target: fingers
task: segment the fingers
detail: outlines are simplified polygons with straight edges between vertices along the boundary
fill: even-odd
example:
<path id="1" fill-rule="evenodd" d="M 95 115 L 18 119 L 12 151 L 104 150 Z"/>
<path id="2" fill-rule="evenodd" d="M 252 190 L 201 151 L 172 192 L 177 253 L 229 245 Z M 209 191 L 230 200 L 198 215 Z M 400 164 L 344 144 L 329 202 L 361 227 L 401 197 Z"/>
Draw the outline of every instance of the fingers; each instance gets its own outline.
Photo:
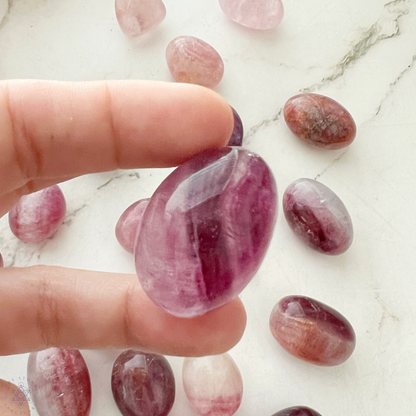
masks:
<path id="1" fill-rule="evenodd" d="M 74 83 L 39 81 L 0 81 L 0 151 L 2 155 L 0 163 L 0 178 L 8 178 L 0 183 L 0 196 L 30 184 L 29 188 L 21 192 L 33 192 L 46 180 L 56 182 L 63 178 L 71 178 L 82 174 L 123 168 L 175 166 L 204 149 L 224 146 L 232 133 L 233 117 L 230 107 L 219 95 L 208 89 L 193 85 L 143 81 L 125 81 Z"/>
<path id="2" fill-rule="evenodd" d="M 3 268 L 0 272 L 0 355 L 14 354 L 44 349 L 53 346 L 83 349 L 116 348 L 137 347 L 147 351 L 170 355 L 193 356 L 217 354 L 227 351 L 239 341 L 245 328 L 246 316 L 242 303 L 237 299 L 224 306 L 199 317 L 191 319 L 176 318 L 162 311 L 151 302 L 143 292 L 136 276 L 94 272 L 43 266 L 36 266 L 25 268 Z"/>

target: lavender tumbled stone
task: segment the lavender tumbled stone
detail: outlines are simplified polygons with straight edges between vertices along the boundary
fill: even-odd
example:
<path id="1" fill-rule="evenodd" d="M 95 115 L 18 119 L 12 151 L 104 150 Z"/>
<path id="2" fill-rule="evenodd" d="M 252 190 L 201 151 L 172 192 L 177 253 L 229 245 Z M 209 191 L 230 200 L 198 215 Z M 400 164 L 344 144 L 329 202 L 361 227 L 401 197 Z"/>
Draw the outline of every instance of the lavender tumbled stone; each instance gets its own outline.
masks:
<path id="1" fill-rule="evenodd" d="M 272 415 L 275 416 L 321 416 L 319 413 L 312 409 L 308 407 L 302 406 L 296 406 L 288 408 L 287 408 L 280 411 Z"/>
<path id="2" fill-rule="evenodd" d="M 175 381 L 172 369 L 166 358 L 160 355 L 144 353 L 137 350 L 126 350 L 116 360 L 113 367 L 111 382 L 111 387 L 115 401 L 120 411 L 123 416 L 167 416 L 172 408 L 175 398 Z"/>
<path id="3" fill-rule="evenodd" d="M 346 207 L 336 194 L 330 189 L 324 185 L 314 180 L 302 178 L 291 183 L 286 190 L 283 197 L 283 207 L 284 213 L 289 225 L 296 235 L 310 247 L 322 253 L 330 255 L 338 255 L 343 253 L 351 246 L 353 239 L 353 230 L 352 221 Z"/>
<path id="4" fill-rule="evenodd" d="M 153 302 L 171 314 L 182 317 L 191 317 L 203 314 L 226 303 L 240 293 L 257 271 L 264 257 L 271 238 L 276 218 L 277 192 L 274 178 L 268 166 L 261 157 L 244 149 L 233 147 L 206 151 L 180 166 L 161 184 L 152 197 L 145 212 L 141 229 L 136 240 L 135 251 L 136 268 L 142 287 Z"/>
<path id="5" fill-rule="evenodd" d="M 227 145 L 230 146 L 241 146 L 243 141 L 243 126 L 242 121 L 240 117 L 234 108 L 232 108 L 234 119 L 234 128 L 231 136 Z"/>

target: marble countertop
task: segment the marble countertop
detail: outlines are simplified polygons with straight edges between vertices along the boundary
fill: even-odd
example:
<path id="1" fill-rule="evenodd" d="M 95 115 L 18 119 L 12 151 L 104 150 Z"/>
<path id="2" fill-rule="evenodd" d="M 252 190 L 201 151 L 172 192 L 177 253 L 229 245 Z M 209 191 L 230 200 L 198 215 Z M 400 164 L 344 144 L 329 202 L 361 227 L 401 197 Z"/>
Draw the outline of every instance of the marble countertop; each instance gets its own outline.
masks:
<path id="1" fill-rule="evenodd" d="M 416 236 L 416 98 L 416 0 L 284 1 L 285 17 L 278 29 L 262 32 L 245 29 L 229 21 L 222 12 L 217 0 L 165 0 L 167 18 L 160 26 L 134 42 L 123 35 L 116 21 L 113 0 L 0 0 L 0 79 L 31 78 L 64 80 L 143 79 L 172 81 L 164 57 L 166 45 L 176 36 L 186 34 L 199 37 L 214 46 L 224 59 L 226 74 L 216 90 L 239 112 L 245 127 L 244 147 L 261 154 L 275 173 L 280 198 L 289 183 L 301 177 L 317 179 L 334 190 L 347 206 L 354 223 L 355 239 L 350 251 L 338 257 L 327 257 L 304 247 L 293 235 L 280 212 L 271 246 L 260 270 L 241 296 L 247 308 L 248 324 L 242 340 L 230 353 L 240 368 L 244 381 L 244 397 L 237 416 L 270 415 L 285 407 L 298 404 L 310 406 L 325 416 L 387 416 L 413 413 L 416 402 L 416 289 L 415 266 Z M 61 184 L 67 198 L 68 210 L 64 225 L 53 238 L 40 245 L 22 244 L 10 232 L 6 216 L 0 220 L 0 250 L 8 267 L 45 264 L 119 272 L 134 272 L 132 257 L 119 246 L 114 236 L 114 226 L 122 211 L 135 200 L 149 196 L 171 170 L 165 168 L 111 172 L 86 176 Z M 268 328 L 269 312 L 279 299 L 288 294 L 303 294 L 321 300 L 343 313 L 354 326 L 357 336 L 357 347 L 351 359 L 341 366 L 330 368 L 315 367 L 291 357 L 277 345 Z M 349 148 L 337 151 L 316 150 L 300 143 L 287 128 L 282 116 L 284 102 L 300 91 L 310 91 L 330 96 L 344 105 L 354 117 L 358 128 L 357 138 Z M 111 395 L 110 378 L 112 363 L 120 351 L 82 351 L 90 369 L 93 386 L 92 416 L 119 415 Z M 25 384 L 27 358 L 27 354 L 0 358 L 0 378 Z M 188 406 L 181 384 L 181 358 L 169 357 L 177 379 L 177 398 L 171 415 L 196 416 Z"/>

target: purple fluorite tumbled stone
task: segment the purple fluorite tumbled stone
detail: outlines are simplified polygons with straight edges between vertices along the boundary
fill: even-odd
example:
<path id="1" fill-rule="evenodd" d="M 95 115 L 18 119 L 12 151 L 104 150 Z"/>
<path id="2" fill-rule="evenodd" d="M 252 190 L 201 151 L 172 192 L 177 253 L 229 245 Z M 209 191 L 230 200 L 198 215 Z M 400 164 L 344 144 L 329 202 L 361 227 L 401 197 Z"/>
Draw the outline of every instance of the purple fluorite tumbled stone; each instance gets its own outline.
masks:
<path id="1" fill-rule="evenodd" d="M 197 316 L 222 305 L 238 295 L 256 273 L 264 257 L 271 238 L 276 218 L 277 190 L 272 172 L 261 157 L 244 149 L 233 147 L 206 151 L 180 166 L 161 184 L 152 197 L 143 217 L 143 222 L 135 246 L 136 269 L 143 288 L 149 297 L 159 306 L 173 315 L 184 317 Z"/>
<path id="2" fill-rule="evenodd" d="M 242 121 L 240 117 L 234 108 L 232 108 L 234 119 L 234 128 L 232 134 L 228 143 L 228 146 L 241 146 L 243 141 L 243 126 Z"/>
<path id="3" fill-rule="evenodd" d="M 116 403 L 123 416 L 167 416 L 173 405 L 175 398 L 175 381 L 172 369 L 166 358 L 160 355 L 144 353 L 136 350 L 127 350 L 120 355 L 114 363 L 111 382 L 112 391 Z"/>
<path id="4" fill-rule="evenodd" d="M 334 192 L 323 184 L 314 180 L 302 178 L 291 183 L 286 190 L 283 197 L 283 207 L 284 213 L 290 227 L 300 239 L 312 248 L 322 253 L 330 255 L 338 255 L 343 253 L 351 246 L 353 239 L 353 230 L 352 221 L 346 207 Z"/>

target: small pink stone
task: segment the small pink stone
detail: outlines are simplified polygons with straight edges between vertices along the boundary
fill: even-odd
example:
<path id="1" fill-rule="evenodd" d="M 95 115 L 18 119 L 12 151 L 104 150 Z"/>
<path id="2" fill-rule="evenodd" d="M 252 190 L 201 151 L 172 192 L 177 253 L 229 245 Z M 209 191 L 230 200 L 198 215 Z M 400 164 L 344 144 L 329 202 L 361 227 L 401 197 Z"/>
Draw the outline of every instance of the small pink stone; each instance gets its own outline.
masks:
<path id="1" fill-rule="evenodd" d="M 172 75 L 176 81 L 180 82 L 196 84 L 212 88 L 216 86 L 222 79 L 224 72 L 224 65 L 222 59 L 216 50 L 204 41 L 195 37 L 189 36 L 179 36 L 170 42 L 166 51 L 166 58 L 169 69 Z"/>
<path id="2" fill-rule="evenodd" d="M 198 358 L 185 358 L 183 366 L 183 382 L 185 393 L 191 405 L 197 413 L 203 416 L 231 416 L 237 411 L 241 404 L 243 391 L 243 384 L 240 372 L 234 360 L 227 353 L 225 354 Z"/>
<path id="3" fill-rule="evenodd" d="M 233 21 L 249 28 L 260 30 L 265 30 L 274 28 L 280 24 L 284 15 L 284 8 L 281 0 L 219 0 L 220 5 L 224 13 Z"/>
<path id="4" fill-rule="evenodd" d="M 355 138 L 356 134 L 356 125 L 350 113 L 340 104 L 336 101 L 328 97 L 322 95 L 310 93 L 303 93 L 290 98 L 286 103 L 284 107 L 284 118 L 290 130 L 300 139 L 304 142 L 312 146 L 332 150 L 340 149 L 349 146 Z"/>
<path id="5" fill-rule="evenodd" d="M 124 34 L 129 37 L 137 37 L 147 32 L 162 22 L 166 16 L 166 8 L 161 0 L 116 0 L 115 4 L 116 16 L 120 26 Z"/>
<path id="6" fill-rule="evenodd" d="M 115 231 L 116 237 L 121 246 L 130 253 L 134 253 L 134 245 L 136 236 L 139 229 L 141 225 L 141 221 L 146 208 L 148 204 L 150 199 L 148 198 L 137 201 L 128 207 L 123 213 L 119 219 L 116 225 Z"/>
<path id="7" fill-rule="evenodd" d="M 57 230 L 64 220 L 66 209 L 66 205 L 64 196 L 58 185 L 52 186 L 22 197 L 9 213 L 9 224 L 14 235 L 22 241 L 28 243 L 36 243 L 41 242 L 52 236 Z"/>
<path id="8" fill-rule="evenodd" d="M 31 394 L 39 416 L 88 416 L 90 412 L 91 402 L 91 386 L 89 373 L 85 362 L 79 351 L 56 348 L 49 348 L 49 349 L 29 354 L 27 374 Z"/>
<path id="9" fill-rule="evenodd" d="M 356 342 L 354 330 L 345 317 L 332 308 L 316 300 L 303 296 L 289 296 L 280 300 L 273 309 L 270 316 L 270 328 L 273 336 L 285 350 L 296 357 L 316 365 L 325 366 L 333 366 L 341 364 L 347 360 L 354 351 Z"/>

